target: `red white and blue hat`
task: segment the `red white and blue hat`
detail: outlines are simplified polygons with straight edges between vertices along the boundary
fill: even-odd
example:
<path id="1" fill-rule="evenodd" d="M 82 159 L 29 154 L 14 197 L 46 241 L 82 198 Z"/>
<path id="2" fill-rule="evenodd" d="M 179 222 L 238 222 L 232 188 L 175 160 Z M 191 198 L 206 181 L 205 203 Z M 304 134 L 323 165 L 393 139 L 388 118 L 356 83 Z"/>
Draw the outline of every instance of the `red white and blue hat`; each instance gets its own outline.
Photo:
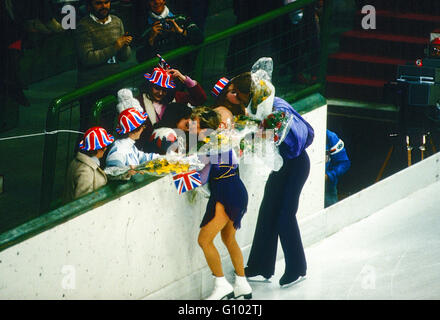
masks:
<path id="1" fill-rule="evenodd" d="M 87 151 L 99 150 L 109 145 L 114 142 L 114 137 L 108 133 L 104 128 L 100 127 L 92 127 L 85 132 L 83 140 L 80 141 L 79 146 L 80 150 Z"/>
<path id="2" fill-rule="evenodd" d="M 223 77 L 219 79 L 217 83 L 216 83 L 211 91 L 212 95 L 213 94 L 216 98 L 226 86 L 229 82 L 229 80 L 225 77 Z"/>
<path id="3" fill-rule="evenodd" d="M 155 67 L 157 68 L 154 68 L 152 73 L 148 73 L 144 74 L 144 77 L 152 83 L 161 87 L 169 89 L 172 89 L 176 87 L 175 84 L 171 78 L 171 75 L 165 70 L 159 67 Z"/>
<path id="4" fill-rule="evenodd" d="M 116 132 L 121 135 L 126 134 L 136 129 L 142 125 L 146 121 L 148 117 L 147 113 L 143 112 L 140 112 L 134 108 L 130 108 L 122 111 L 119 116 L 118 121 L 119 125 L 116 128 Z"/>

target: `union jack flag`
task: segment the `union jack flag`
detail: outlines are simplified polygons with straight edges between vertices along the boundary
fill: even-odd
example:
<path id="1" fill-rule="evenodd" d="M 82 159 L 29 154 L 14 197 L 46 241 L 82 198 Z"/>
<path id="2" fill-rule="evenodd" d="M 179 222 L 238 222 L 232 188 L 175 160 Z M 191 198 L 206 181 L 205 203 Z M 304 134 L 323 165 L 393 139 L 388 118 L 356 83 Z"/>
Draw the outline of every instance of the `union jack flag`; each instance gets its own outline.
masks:
<path id="1" fill-rule="evenodd" d="M 161 68 L 165 70 L 167 70 L 171 68 L 170 66 L 160 54 L 157 54 L 157 56 L 159 59 L 159 63 L 158 63 Z"/>
<path id="2" fill-rule="evenodd" d="M 195 170 L 184 173 L 178 174 L 173 175 L 173 180 L 179 195 L 187 191 L 194 189 L 202 185 L 200 174 Z"/>

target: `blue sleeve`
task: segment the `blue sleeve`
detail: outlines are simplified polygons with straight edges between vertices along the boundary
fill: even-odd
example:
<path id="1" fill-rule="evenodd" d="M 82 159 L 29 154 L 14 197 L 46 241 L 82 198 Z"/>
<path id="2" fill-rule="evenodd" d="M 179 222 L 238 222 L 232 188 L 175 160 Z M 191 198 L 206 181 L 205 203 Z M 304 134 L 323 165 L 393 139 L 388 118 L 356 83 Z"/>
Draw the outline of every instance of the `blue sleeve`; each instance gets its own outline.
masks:
<path id="1" fill-rule="evenodd" d="M 290 159 L 297 157 L 311 144 L 314 138 L 314 131 L 310 124 L 288 103 L 284 100 L 275 96 L 274 103 L 274 111 L 280 111 L 293 116 L 289 131 L 286 136 L 284 141 L 279 146 L 281 156 Z"/>
<path id="2" fill-rule="evenodd" d="M 351 165 L 351 163 L 348 157 L 345 147 L 343 147 L 343 143 L 336 134 L 328 130 L 327 131 L 327 151 L 330 152 L 330 161 L 326 165 L 326 173 L 329 179 L 332 184 L 337 184 L 338 178 L 347 172 Z"/>

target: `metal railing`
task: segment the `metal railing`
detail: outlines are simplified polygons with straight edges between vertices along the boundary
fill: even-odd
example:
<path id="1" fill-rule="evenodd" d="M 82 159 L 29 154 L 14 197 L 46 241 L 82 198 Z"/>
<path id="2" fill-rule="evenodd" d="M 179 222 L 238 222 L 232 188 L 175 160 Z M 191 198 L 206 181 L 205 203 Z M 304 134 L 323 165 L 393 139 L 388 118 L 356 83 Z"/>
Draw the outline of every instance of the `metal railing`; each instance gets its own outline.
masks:
<path id="1" fill-rule="evenodd" d="M 257 42 L 250 44 L 251 48 L 247 48 L 245 53 L 258 47 L 265 48 L 275 47 L 279 50 L 273 53 L 281 63 L 274 65 L 274 83 L 277 90 L 277 95 L 282 96 L 291 102 L 317 92 L 324 93 L 327 53 L 327 43 L 329 38 L 328 25 L 330 18 L 331 0 L 324 1 L 325 5 L 321 19 L 321 32 L 318 39 L 320 47 L 316 48 L 314 64 L 301 69 L 305 73 L 310 72 L 313 67 L 317 78 L 314 84 L 301 84 L 295 85 L 290 76 L 296 71 L 287 71 L 283 68 L 291 68 L 291 62 L 298 58 L 294 53 L 303 52 L 301 56 L 306 62 L 310 60 L 310 51 L 301 50 L 304 45 L 310 46 L 306 34 L 307 30 L 293 29 L 289 35 L 289 30 L 281 30 L 280 19 L 289 19 L 289 15 L 306 6 L 315 4 L 317 0 L 298 0 L 293 3 L 267 13 L 208 37 L 202 44 L 195 46 L 185 46 L 169 52 L 162 56 L 168 61 L 192 54 L 197 54 L 194 73 L 190 73 L 191 77 L 200 82 L 207 92 L 220 77 L 226 75 L 230 76 L 237 72 L 237 68 L 228 68 L 218 63 L 239 53 L 233 53 L 228 55 L 227 51 L 233 41 L 240 42 L 240 35 L 256 35 Z M 137 87 L 143 79 L 142 75 L 157 65 L 158 59 L 153 58 L 133 67 L 57 98 L 53 100 L 47 111 L 46 131 L 51 132 L 60 129 L 60 114 L 65 113 L 71 113 L 67 125 L 72 126 L 72 115 L 78 113 L 78 100 L 92 94 L 120 83 L 125 82 L 126 87 Z M 72 156 L 73 150 L 73 145 L 71 136 L 60 148 L 58 134 L 45 135 L 41 184 L 40 207 L 40 212 L 45 212 L 51 209 L 51 202 L 55 199 L 54 190 L 59 190 L 68 164 Z M 116 96 L 107 95 L 97 101 L 94 111 L 94 116 L 99 119 L 103 111 L 116 104 Z M 248 71 L 255 60 L 249 59 L 244 66 L 238 61 L 239 66 Z M 264 39 L 264 35 L 259 32 L 271 30 L 272 39 Z M 62 161 L 57 161 L 57 155 L 60 151 L 66 158 Z M 294 39 L 301 39 L 296 43 L 282 43 Z M 277 74 L 287 78 L 283 81 L 275 78 Z M 302 38 L 297 38 L 296 32 L 303 32 Z M 65 168 L 56 168 L 63 163 Z"/>

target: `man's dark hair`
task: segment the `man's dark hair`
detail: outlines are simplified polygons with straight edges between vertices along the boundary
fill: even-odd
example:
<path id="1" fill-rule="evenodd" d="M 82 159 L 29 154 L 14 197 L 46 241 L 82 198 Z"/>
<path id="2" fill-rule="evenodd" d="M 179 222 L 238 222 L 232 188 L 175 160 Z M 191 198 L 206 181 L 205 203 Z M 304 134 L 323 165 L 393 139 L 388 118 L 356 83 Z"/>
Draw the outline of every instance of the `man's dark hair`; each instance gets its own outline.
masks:
<path id="1" fill-rule="evenodd" d="M 231 83 L 233 83 L 235 88 L 239 90 L 239 91 L 243 93 L 248 94 L 251 92 L 252 81 L 251 74 L 250 72 L 245 72 L 231 79 Z"/>

